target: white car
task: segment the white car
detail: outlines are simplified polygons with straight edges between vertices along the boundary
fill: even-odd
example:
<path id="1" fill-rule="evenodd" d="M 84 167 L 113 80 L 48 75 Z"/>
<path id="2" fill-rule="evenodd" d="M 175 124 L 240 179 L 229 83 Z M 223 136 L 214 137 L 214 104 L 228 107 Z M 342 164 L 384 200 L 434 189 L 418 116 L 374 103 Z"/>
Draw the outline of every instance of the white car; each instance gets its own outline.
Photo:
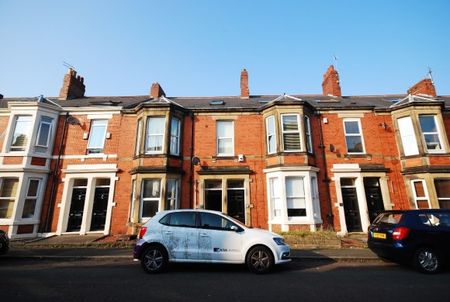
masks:
<path id="1" fill-rule="evenodd" d="M 134 258 L 140 260 L 144 270 L 149 273 L 157 273 L 163 271 L 167 266 L 168 262 L 188 262 L 219 263 L 246 264 L 253 273 L 268 273 L 274 265 L 289 262 L 290 248 L 279 235 L 266 230 L 249 228 L 238 221 L 217 211 L 201 210 L 171 210 L 158 213 L 153 217 L 141 228 L 138 239 L 134 248 Z"/>

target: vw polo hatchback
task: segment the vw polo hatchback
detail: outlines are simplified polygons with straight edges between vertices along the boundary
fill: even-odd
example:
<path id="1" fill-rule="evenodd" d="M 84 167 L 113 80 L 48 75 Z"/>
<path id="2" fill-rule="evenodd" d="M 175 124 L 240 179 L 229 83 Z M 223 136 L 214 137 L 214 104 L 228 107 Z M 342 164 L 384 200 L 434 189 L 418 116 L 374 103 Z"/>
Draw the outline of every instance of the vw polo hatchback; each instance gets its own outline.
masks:
<path id="1" fill-rule="evenodd" d="M 216 211 L 200 210 L 171 210 L 158 213 L 153 217 L 142 227 L 134 249 L 134 258 L 140 260 L 143 269 L 149 273 L 158 273 L 164 270 L 169 262 L 189 262 L 212 263 L 246 264 L 251 272 L 262 274 L 269 272 L 274 265 L 289 262 L 290 248 L 279 235 L 266 230 L 249 228 L 233 218 Z"/>
<path id="2" fill-rule="evenodd" d="M 368 247 L 379 256 L 400 263 L 411 263 L 420 271 L 426 273 L 435 273 L 441 270 L 442 266 L 447 263 L 450 257 L 450 210 L 436 209 L 431 209 L 427 210 L 387 211 L 379 214 L 369 228 L 368 237 Z"/>

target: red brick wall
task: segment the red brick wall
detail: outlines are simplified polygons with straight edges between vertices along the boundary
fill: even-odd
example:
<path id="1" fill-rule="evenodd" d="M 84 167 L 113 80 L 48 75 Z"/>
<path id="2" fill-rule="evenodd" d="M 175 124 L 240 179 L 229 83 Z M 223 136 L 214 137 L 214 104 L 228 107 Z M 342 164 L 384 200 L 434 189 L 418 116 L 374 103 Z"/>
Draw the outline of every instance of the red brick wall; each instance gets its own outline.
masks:
<path id="1" fill-rule="evenodd" d="M 322 125 L 324 144 L 329 177 L 333 177 L 331 170 L 334 164 L 382 164 L 390 170 L 387 172 L 389 191 L 391 200 L 396 206 L 396 208 L 409 208 L 408 200 L 403 179 L 401 174 L 401 170 L 393 123 L 390 115 L 379 115 L 372 113 L 365 113 L 363 118 L 361 118 L 361 124 L 366 154 L 365 156 L 346 156 L 346 145 L 343 124 L 343 118 L 339 118 L 337 114 L 331 114 L 327 113 L 322 116 L 328 119 L 328 123 Z M 333 212 L 335 229 L 340 230 L 340 226 L 338 210 L 334 205 L 337 202 L 336 189 L 334 181 L 330 181 L 330 194 L 331 208 Z M 320 191 L 321 199 L 326 189 L 325 183 L 323 184 Z M 330 145 L 334 145 L 335 151 L 330 151 Z M 325 208 L 322 203 L 322 210 Z"/>

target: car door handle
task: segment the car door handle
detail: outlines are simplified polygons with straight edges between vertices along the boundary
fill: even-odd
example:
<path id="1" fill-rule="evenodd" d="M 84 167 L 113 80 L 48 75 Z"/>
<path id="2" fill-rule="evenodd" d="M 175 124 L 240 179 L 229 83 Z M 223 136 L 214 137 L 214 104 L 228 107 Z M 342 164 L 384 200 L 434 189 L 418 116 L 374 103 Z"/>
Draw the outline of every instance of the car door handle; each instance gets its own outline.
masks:
<path id="1" fill-rule="evenodd" d="M 203 237 L 208 237 L 210 236 L 206 233 L 200 233 L 200 236 Z"/>
<path id="2" fill-rule="evenodd" d="M 174 232 L 170 231 L 165 231 L 165 234 L 172 234 Z"/>

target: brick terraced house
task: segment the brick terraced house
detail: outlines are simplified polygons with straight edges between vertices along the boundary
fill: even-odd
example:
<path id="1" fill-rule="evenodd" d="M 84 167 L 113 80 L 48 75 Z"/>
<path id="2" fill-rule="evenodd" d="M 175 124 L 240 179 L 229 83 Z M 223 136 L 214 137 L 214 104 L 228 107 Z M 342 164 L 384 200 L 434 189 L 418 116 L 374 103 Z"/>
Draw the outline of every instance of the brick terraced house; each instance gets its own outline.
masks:
<path id="1" fill-rule="evenodd" d="M 365 232 L 378 211 L 385 209 L 450 208 L 450 96 L 437 96 L 431 79 L 421 80 L 403 95 L 342 96 L 338 73 L 331 65 L 324 75 L 322 95 L 250 95 L 247 70 L 241 72 L 241 96 L 213 97 L 168 97 L 158 83 L 152 84 L 149 95 L 124 97 L 86 97 L 84 79 L 71 68 L 66 75 L 58 98 L 8 98 L 0 96 L 0 229 L 6 230 L 13 239 L 65 234 L 134 235 L 141 224 L 160 210 L 178 208 L 204 208 L 225 212 L 250 226 L 266 228 L 275 231 L 333 229 L 341 235 L 353 232 Z"/>

